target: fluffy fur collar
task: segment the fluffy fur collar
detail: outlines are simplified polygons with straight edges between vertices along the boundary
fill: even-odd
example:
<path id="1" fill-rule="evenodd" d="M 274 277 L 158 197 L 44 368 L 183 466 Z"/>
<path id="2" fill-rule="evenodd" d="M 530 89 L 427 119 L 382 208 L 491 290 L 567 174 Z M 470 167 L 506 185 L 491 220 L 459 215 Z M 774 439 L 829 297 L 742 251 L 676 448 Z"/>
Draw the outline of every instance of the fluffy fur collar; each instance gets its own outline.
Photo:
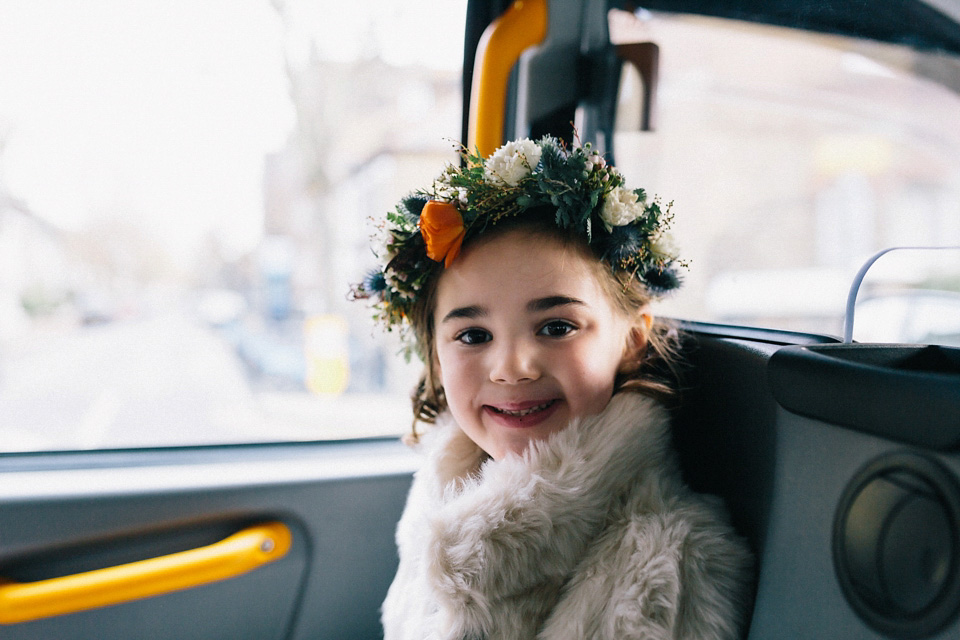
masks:
<path id="1" fill-rule="evenodd" d="M 459 640 L 481 638 L 535 638 L 568 590 L 592 570 L 590 558 L 602 537 L 629 525 L 636 512 L 654 514 L 670 510 L 673 504 L 688 493 L 681 483 L 670 451 L 667 413 L 657 402 L 636 393 L 619 393 L 601 414 L 576 421 L 547 440 L 534 443 L 523 456 L 512 455 L 492 461 L 445 415 L 422 444 L 428 460 L 417 474 L 396 536 L 402 562 L 383 608 L 386 638 L 442 638 Z M 678 607 L 677 594 L 673 594 L 672 607 Z"/>

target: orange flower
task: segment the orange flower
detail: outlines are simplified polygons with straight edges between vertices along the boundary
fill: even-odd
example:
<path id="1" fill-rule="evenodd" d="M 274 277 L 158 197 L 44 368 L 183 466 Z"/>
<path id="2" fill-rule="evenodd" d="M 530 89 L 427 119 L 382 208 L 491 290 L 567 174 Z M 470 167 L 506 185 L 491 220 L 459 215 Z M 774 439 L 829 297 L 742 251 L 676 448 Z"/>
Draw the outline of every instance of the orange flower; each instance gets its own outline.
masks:
<path id="1" fill-rule="evenodd" d="M 461 214 L 453 204 L 434 200 L 430 200 L 424 206 L 420 216 L 420 230 L 426 244 L 426 252 L 428 257 L 436 261 L 444 261 L 445 267 L 449 267 L 453 261 L 458 255 L 466 232 Z"/>

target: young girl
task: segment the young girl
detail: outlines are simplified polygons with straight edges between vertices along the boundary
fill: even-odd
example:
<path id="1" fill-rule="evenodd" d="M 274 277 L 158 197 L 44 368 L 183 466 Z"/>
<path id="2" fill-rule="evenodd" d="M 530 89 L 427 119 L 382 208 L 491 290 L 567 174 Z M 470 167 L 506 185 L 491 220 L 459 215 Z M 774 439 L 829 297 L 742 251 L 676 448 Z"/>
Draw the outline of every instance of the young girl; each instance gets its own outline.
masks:
<path id="1" fill-rule="evenodd" d="M 739 637 L 750 574 L 749 552 L 727 523 L 721 505 L 691 492 L 683 483 L 670 447 L 668 415 L 660 401 L 670 390 L 656 378 L 670 350 L 647 305 L 653 297 L 677 286 L 677 260 L 662 237 L 671 216 L 642 192 L 624 189 L 622 176 L 587 146 L 569 150 L 550 137 L 508 143 L 486 160 L 465 152 L 465 168 L 449 167 L 430 189 L 405 199 L 384 221 L 383 266 L 358 287 L 360 297 L 375 297 L 379 317 L 389 328 L 412 329 L 411 344 L 426 365 L 414 399 L 416 417 L 436 425 L 421 439 L 426 463 L 416 475 L 397 533 L 401 564 L 382 608 L 386 639 L 731 639 Z"/>

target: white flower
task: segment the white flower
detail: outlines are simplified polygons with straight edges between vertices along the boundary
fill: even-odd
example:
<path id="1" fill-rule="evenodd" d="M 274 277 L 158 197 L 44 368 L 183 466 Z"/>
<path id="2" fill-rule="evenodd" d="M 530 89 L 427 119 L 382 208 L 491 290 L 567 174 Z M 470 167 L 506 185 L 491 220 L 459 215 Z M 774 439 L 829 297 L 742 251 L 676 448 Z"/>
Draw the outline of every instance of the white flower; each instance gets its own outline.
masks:
<path id="1" fill-rule="evenodd" d="M 605 163 L 603 159 L 598 153 L 593 153 L 586 157 L 585 170 L 588 174 L 593 171 L 595 167 L 603 168 L 605 167 Z"/>
<path id="2" fill-rule="evenodd" d="M 663 232 L 651 243 L 651 252 L 662 258 L 671 259 L 676 259 L 678 252 L 678 248 L 672 235 L 667 232 Z"/>
<path id="3" fill-rule="evenodd" d="M 432 192 L 435 198 L 444 201 L 449 201 L 455 199 L 457 194 L 456 189 L 443 180 L 439 179 L 434 181 L 432 189 Z"/>
<path id="4" fill-rule="evenodd" d="M 516 186 L 524 177 L 528 176 L 540 160 L 541 148 L 532 140 L 526 138 L 507 143 L 495 151 L 485 163 L 485 176 L 488 181 L 495 184 L 505 183 L 510 186 Z"/>
<path id="5" fill-rule="evenodd" d="M 406 281 L 407 275 L 389 266 L 385 271 L 385 277 L 387 280 L 395 285 L 399 285 Z"/>
<path id="6" fill-rule="evenodd" d="M 630 224 L 644 213 L 645 209 L 644 203 L 640 201 L 634 191 L 620 187 L 616 187 L 609 192 L 605 199 L 601 213 L 601 217 L 608 231 L 612 231 L 612 227 Z"/>
<path id="7" fill-rule="evenodd" d="M 394 242 L 394 238 L 393 234 L 388 227 L 385 221 L 375 221 L 370 217 L 371 228 L 370 241 L 374 255 L 385 264 L 394 257 L 394 252 L 390 250 L 389 245 Z"/>
<path id="8" fill-rule="evenodd" d="M 458 173 L 458 169 L 451 164 L 448 163 L 441 174 L 434 180 L 432 187 L 432 193 L 435 198 L 445 201 L 451 201 L 456 199 L 458 194 L 456 189 L 451 184 L 451 179 Z"/>

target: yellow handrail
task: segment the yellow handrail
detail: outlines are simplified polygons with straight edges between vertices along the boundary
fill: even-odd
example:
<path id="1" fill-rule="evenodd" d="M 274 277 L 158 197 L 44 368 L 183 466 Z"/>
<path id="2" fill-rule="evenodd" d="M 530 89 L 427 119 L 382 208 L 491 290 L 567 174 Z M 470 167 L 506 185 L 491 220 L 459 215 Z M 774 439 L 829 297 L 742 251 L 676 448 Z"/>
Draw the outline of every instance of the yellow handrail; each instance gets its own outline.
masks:
<path id="1" fill-rule="evenodd" d="M 547 0 L 516 0 L 507 11 L 487 27 L 478 44 L 471 91 L 468 132 L 468 148 L 472 151 L 479 149 L 481 156 L 488 156 L 503 143 L 507 86 L 511 69 L 525 49 L 543 42 L 547 32 Z"/>
<path id="2" fill-rule="evenodd" d="M 199 586 L 237 576 L 283 557 L 291 547 L 292 535 L 287 526 L 277 521 L 250 527 L 208 546 L 128 564 L 30 583 L 0 582 L 0 624 L 13 624 L 116 604 Z"/>

